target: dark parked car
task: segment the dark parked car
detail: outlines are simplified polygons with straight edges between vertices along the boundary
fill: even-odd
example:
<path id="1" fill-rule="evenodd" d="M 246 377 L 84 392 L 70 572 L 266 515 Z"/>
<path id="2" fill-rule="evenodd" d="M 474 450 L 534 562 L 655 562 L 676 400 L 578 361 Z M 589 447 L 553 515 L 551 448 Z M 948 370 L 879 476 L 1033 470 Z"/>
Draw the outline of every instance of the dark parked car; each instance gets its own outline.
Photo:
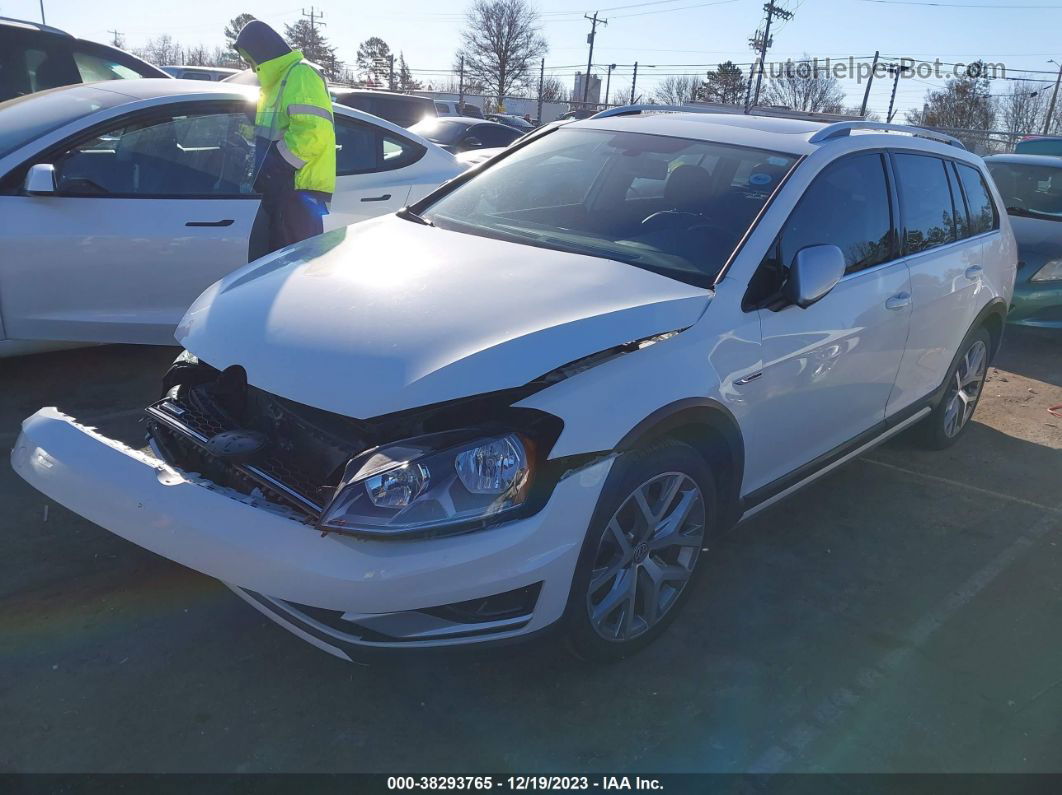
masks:
<path id="1" fill-rule="evenodd" d="M 403 127 L 409 128 L 426 118 L 435 118 L 437 114 L 435 104 L 431 99 L 417 96 L 384 91 L 365 89 L 357 89 L 333 84 L 328 86 L 333 102 L 369 113 Z M 248 69 L 227 78 L 222 81 L 250 85 L 258 85 L 257 77 L 253 70 Z"/>
<path id="2" fill-rule="evenodd" d="M 114 79 L 128 79 L 145 77 L 158 78 L 170 78 L 166 72 L 126 52 L 103 44 L 79 39 L 54 27 L 0 17 L 0 101 L 64 85 Z"/>
<path id="3" fill-rule="evenodd" d="M 522 136 L 523 132 L 496 122 L 466 117 L 443 117 L 435 119 L 425 120 L 411 128 L 411 131 L 420 135 L 454 154 L 484 148 L 505 147 Z"/>
<path id="4" fill-rule="evenodd" d="M 530 131 L 535 128 L 532 123 L 521 117 L 510 114 L 493 113 L 487 115 L 487 119 L 494 121 L 513 128 L 525 133 Z"/>
<path id="5" fill-rule="evenodd" d="M 1019 247 L 1019 266 L 1008 321 L 1019 324 L 1062 329 L 1062 157 L 1047 155 L 1022 154 L 990 155 L 985 161 L 1001 195 Z"/>
<path id="6" fill-rule="evenodd" d="M 334 102 L 369 113 L 404 127 L 409 128 L 427 118 L 434 119 L 437 115 L 435 105 L 431 99 L 417 96 L 383 91 L 334 87 L 330 89 Z"/>

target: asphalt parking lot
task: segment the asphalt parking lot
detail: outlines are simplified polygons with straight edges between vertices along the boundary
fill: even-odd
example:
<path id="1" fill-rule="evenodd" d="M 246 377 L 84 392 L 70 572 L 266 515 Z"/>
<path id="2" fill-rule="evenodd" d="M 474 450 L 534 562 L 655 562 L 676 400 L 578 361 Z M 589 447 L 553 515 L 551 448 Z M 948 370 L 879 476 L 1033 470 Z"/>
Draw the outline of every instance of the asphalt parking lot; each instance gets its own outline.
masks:
<path id="1" fill-rule="evenodd" d="M 0 463 L 0 772 L 361 771 L 413 772 L 930 771 L 1062 772 L 1062 425 L 1046 408 L 1062 402 L 1062 334 L 1011 328 L 969 433 L 945 453 L 924 453 L 901 438 L 842 468 L 736 530 L 720 544 L 682 617 L 658 643 L 632 659 L 605 668 L 579 664 L 546 644 L 482 654 L 403 656 L 368 668 L 327 656 L 271 624 L 218 583 L 119 539 L 48 501 Z M 107 346 L 0 362 L 0 440 L 5 451 L 14 443 L 19 420 L 43 405 L 54 405 L 108 432 L 135 433 L 135 410 L 151 400 L 174 350 Z"/>

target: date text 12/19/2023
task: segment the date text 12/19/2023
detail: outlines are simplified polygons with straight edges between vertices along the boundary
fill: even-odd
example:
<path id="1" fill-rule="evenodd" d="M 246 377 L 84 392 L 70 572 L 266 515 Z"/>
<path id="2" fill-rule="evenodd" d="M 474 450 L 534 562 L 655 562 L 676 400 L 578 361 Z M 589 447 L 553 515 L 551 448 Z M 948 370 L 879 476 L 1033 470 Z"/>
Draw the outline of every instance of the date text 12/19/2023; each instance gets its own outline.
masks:
<path id="1" fill-rule="evenodd" d="M 663 791 L 663 784 L 658 778 L 635 776 L 550 776 L 518 775 L 502 776 L 481 775 L 477 776 L 390 776 L 387 780 L 387 789 L 393 791 L 487 791 L 494 790 L 551 792 L 556 791 Z"/>

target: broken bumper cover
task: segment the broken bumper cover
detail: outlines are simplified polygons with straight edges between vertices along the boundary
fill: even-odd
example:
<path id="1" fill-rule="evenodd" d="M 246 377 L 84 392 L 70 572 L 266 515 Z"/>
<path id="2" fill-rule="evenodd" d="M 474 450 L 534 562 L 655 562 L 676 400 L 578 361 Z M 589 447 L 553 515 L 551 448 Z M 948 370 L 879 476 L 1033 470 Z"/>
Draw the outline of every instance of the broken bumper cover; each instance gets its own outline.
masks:
<path id="1" fill-rule="evenodd" d="M 334 534 L 323 536 L 288 509 L 209 483 L 108 438 L 50 407 L 26 419 L 11 456 L 14 470 L 48 497 L 112 532 L 158 554 L 225 582 L 254 606 L 305 639 L 341 657 L 343 645 L 372 647 L 453 645 L 514 637 L 544 629 L 562 616 L 583 538 L 612 461 L 607 458 L 561 479 L 548 503 L 534 516 L 468 534 L 421 540 L 368 540 Z M 453 613 L 433 609 L 535 588 L 530 614 L 465 626 Z"/>

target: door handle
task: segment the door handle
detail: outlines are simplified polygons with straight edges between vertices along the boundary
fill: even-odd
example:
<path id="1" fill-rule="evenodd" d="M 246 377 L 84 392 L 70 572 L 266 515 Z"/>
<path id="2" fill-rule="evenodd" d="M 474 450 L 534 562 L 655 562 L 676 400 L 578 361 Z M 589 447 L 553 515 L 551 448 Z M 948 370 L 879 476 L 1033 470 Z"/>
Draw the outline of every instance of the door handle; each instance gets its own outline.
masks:
<path id="1" fill-rule="evenodd" d="M 361 202 L 376 202 L 389 200 L 391 198 L 391 194 L 384 194 L 379 196 L 373 197 L 365 197 L 360 199 Z"/>
<path id="2" fill-rule="evenodd" d="M 734 381 L 734 385 L 745 385 L 760 378 L 764 373 L 760 371 Z"/>
<path id="3" fill-rule="evenodd" d="M 976 280 L 980 278 L 983 271 L 983 267 L 979 265 L 974 265 L 966 269 L 965 274 L 966 278 L 972 280 Z"/>
<path id="4" fill-rule="evenodd" d="M 907 292 L 902 292 L 888 298 L 885 303 L 885 307 L 890 310 L 899 310 L 908 306 L 911 302 L 911 295 Z"/>
<path id="5" fill-rule="evenodd" d="M 190 221 L 186 222 L 185 226 L 190 227 L 226 227 L 230 226 L 234 223 L 234 219 L 222 219 L 224 220 L 212 221 Z"/>

